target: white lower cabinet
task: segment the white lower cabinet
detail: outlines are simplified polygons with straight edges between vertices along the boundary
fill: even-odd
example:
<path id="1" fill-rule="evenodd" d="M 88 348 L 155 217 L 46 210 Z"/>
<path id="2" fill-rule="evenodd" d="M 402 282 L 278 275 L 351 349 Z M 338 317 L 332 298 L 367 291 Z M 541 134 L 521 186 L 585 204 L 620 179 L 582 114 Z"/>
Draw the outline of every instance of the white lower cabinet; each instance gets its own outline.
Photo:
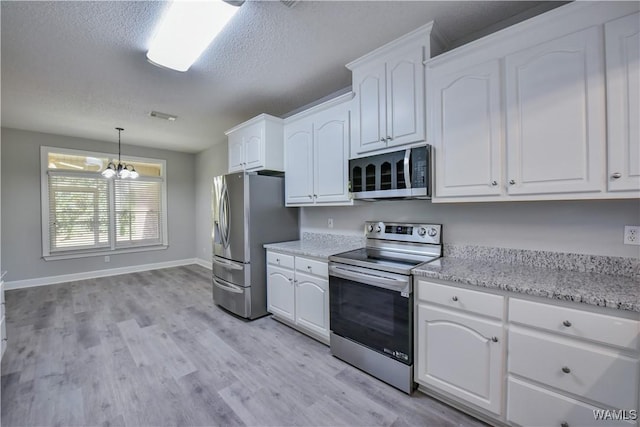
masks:
<path id="1" fill-rule="evenodd" d="M 296 313 L 295 320 L 297 324 L 315 332 L 323 336 L 328 336 L 329 318 L 328 279 L 318 277 L 303 273 L 296 272 L 295 285 L 295 299 Z"/>
<path id="2" fill-rule="evenodd" d="M 418 285 L 417 328 L 417 363 L 415 375 L 415 381 L 422 385 L 497 415 L 502 413 L 504 366 L 502 309 L 504 302 L 503 296 L 493 295 L 427 282 L 420 280 Z M 481 312 L 484 304 L 487 308 L 487 314 L 492 317 L 495 313 L 494 308 L 499 305 L 498 319 L 476 314 Z M 449 302 L 458 305 L 452 309 Z M 449 296 L 444 296 L 449 291 Z"/>
<path id="3" fill-rule="evenodd" d="M 489 422 L 514 426 L 638 426 L 640 402 L 640 314 L 562 302 L 531 297 L 513 297 L 513 293 L 497 290 L 488 292 L 439 281 L 428 281 L 417 277 L 415 356 L 414 378 L 422 390 Z"/>
<path id="4" fill-rule="evenodd" d="M 267 250 L 267 308 L 276 318 L 301 331 L 327 344 L 329 340 L 329 305 L 328 262 L 311 258 L 289 255 Z"/>
<path id="5" fill-rule="evenodd" d="M 536 426 L 579 427 L 612 425 L 612 421 L 596 421 L 594 417 L 594 410 L 600 409 L 593 406 L 540 387 L 509 377 L 508 384 L 509 395 L 507 412 L 509 421 L 513 424 L 521 426 Z M 619 422 L 620 426 L 627 423 Z"/>
<path id="6" fill-rule="evenodd" d="M 267 268 L 267 291 L 268 311 L 283 318 L 291 321 L 295 320 L 294 278 L 294 271 L 283 268 L 269 265 Z"/>
<path id="7" fill-rule="evenodd" d="M 638 336 L 640 332 L 640 321 L 602 313 L 586 312 L 552 304 L 547 304 L 510 297 L 509 310 L 507 421 L 515 425 L 527 426 L 535 425 L 580 426 L 613 425 L 637 425 L 638 410 L 640 406 L 640 368 Z M 609 418 L 597 421 L 594 411 L 609 411 Z"/>

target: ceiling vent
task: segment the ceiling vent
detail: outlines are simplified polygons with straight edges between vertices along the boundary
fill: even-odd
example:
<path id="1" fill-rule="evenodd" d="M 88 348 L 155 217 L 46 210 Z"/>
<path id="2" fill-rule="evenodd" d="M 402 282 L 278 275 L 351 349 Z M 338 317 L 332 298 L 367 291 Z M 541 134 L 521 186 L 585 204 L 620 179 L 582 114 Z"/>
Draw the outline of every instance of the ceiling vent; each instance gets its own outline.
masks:
<path id="1" fill-rule="evenodd" d="M 151 111 L 149 116 L 153 117 L 170 121 L 175 121 L 177 118 L 177 116 L 165 113 L 155 111 Z"/>
<path id="2" fill-rule="evenodd" d="M 295 5 L 299 3 L 299 0 L 280 0 L 282 4 L 289 8 L 293 8 Z"/>

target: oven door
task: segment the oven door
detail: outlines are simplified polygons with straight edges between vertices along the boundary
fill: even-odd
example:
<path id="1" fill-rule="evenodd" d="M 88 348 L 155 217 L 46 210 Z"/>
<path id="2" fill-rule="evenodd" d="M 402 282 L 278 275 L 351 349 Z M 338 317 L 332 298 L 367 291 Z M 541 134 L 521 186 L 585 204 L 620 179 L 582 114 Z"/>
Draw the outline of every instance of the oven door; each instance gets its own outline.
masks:
<path id="1" fill-rule="evenodd" d="M 413 321 L 413 300 L 411 276 L 406 276 L 370 269 L 334 263 L 330 263 L 329 274 L 330 302 L 330 329 L 335 334 L 351 340 L 408 365 L 413 365 Z"/>

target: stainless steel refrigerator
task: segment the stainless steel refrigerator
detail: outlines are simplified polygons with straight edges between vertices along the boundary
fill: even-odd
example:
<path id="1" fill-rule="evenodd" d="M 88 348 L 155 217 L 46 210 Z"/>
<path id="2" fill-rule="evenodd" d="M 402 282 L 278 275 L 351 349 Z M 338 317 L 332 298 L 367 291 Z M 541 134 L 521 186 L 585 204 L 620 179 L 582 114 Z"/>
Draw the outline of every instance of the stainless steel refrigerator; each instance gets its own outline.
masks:
<path id="1" fill-rule="evenodd" d="M 284 203 L 284 177 L 243 173 L 233 173 L 215 177 L 213 181 L 212 213 L 213 267 L 213 299 L 216 304 L 241 317 L 253 319 L 266 315 L 266 265 L 263 244 L 282 241 L 297 240 L 299 235 L 297 208 L 285 208 Z"/>

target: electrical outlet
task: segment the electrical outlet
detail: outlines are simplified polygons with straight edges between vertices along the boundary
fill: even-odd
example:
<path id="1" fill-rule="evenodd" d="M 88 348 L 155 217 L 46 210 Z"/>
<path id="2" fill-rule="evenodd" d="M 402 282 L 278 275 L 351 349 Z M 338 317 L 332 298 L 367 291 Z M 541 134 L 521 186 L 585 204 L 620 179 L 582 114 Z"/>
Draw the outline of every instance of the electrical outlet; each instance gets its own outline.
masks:
<path id="1" fill-rule="evenodd" d="M 110 261 L 110 256 L 105 256 L 104 258 L 104 262 L 107 263 L 111 262 Z"/>
<path id="2" fill-rule="evenodd" d="M 332 229 L 334 225 L 334 221 L 333 218 L 328 218 L 328 228 Z"/>
<path id="3" fill-rule="evenodd" d="M 640 245 L 640 226 L 624 226 L 624 244 L 629 245 Z"/>

